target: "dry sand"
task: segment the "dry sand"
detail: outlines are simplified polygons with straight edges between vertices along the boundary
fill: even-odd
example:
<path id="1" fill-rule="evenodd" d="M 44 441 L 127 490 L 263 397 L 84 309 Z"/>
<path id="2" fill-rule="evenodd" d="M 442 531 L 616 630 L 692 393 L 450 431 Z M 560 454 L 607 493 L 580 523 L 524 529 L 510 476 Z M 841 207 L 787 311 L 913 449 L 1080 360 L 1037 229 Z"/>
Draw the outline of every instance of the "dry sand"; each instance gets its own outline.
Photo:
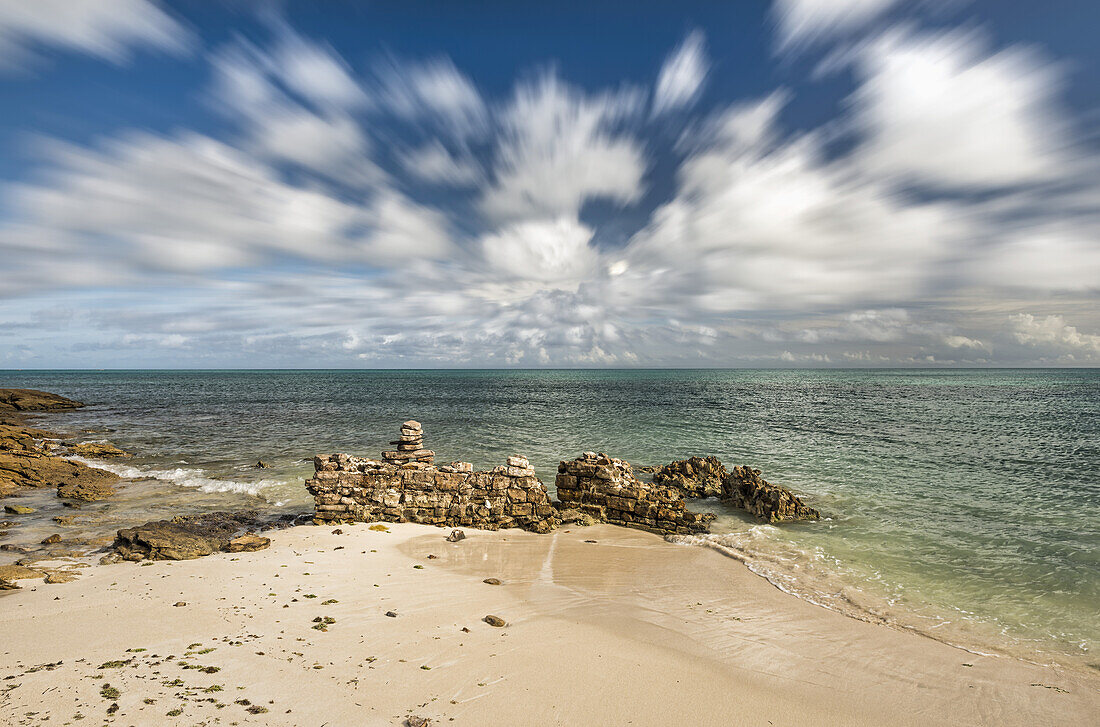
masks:
<path id="1" fill-rule="evenodd" d="M 916 635 L 847 618 L 781 593 L 738 563 L 706 549 L 670 544 L 650 535 L 601 525 L 541 536 L 516 531 L 466 532 L 467 540 L 447 544 L 444 530 L 416 525 L 390 525 L 387 533 L 360 526 L 300 527 L 273 533 L 273 546 L 261 552 L 141 566 L 129 563 L 89 568 L 79 581 L 52 586 L 23 580 L 23 590 L 0 594 L 0 722 L 6 725 L 155 724 L 396 725 L 412 714 L 430 717 L 435 725 L 1093 725 L 1100 710 L 1100 677 L 971 653 Z M 498 629 L 481 621 L 488 613 L 504 618 L 508 625 Z M 335 619 L 324 632 L 314 628 L 316 617 Z"/>

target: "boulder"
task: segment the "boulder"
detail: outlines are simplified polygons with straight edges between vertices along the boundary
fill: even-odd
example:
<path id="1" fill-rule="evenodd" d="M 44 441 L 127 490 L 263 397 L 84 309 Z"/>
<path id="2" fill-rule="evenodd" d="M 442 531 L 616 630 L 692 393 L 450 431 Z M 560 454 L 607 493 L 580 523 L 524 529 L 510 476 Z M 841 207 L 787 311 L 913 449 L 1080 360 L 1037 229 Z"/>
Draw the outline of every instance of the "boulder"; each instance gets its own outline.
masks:
<path id="1" fill-rule="evenodd" d="M 21 588 L 15 582 L 19 580 L 32 579 L 39 579 L 44 577 L 44 573 L 33 569 L 18 565 L 0 565 L 0 590 L 8 590 Z"/>
<path id="2" fill-rule="evenodd" d="M 689 497 L 719 497 L 722 493 L 722 482 L 727 473 L 726 469 L 720 460 L 713 456 L 702 457 L 694 456 L 684 460 L 674 461 L 656 470 L 653 479 L 655 483 L 673 486 Z"/>
<path id="3" fill-rule="evenodd" d="M 239 533 L 259 526 L 257 514 L 252 512 L 233 513 L 217 512 L 194 516 L 182 516 L 167 520 L 150 522 L 138 527 L 119 530 L 113 547 L 125 560 L 183 560 L 201 557 L 226 549 Z"/>
<path id="4" fill-rule="evenodd" d="M 759 518 L 772 522 L 778 522 L 819 519 L 820 514 L 817 510 L 806 505 L 791 491 L 783 487 L 769 483 L 761 477 L 761 471 L 745 466 L 735 466 L 722 481 L 722 497 L 735 506 L 743 508 Z"/>
<path id="5" fill-rule="evenodd" d="M 81 456 L 97 458 L 128 457 L 132 455 L 109 443 L 101 442 L 84 442 L 69 446 L 70 452 Z"/>
<path id="6" fill-rule="evenodd" d="M 17 505 L 4 505 L 4 511 L 9 514 L 31 514 L 37 511 L 35 509 L 30 507 Z"/>
<path id="7" fill-rule="evenodd" d="M 225 549 L 229 552 L 252 552 L 264 549 L 270 546 L 271 542 L 269 538 L 260 536 L 253 533 L 245 533 L 247 534 L 231 539 Z"/>

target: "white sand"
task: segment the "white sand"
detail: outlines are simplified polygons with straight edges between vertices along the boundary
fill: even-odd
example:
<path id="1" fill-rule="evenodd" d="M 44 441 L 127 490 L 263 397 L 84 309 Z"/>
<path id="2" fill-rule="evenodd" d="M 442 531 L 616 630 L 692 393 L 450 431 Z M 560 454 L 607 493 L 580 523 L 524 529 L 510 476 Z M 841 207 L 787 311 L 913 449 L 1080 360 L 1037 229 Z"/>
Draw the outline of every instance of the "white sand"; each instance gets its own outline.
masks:
<path id="1" fill-rule="evenodd" d="M 273 533 L 274 546 L 262 552 L 140 566 L 128 563 L 90 568 L 79 581 L 51 586 L 23 580 L 24 590 L 0 594 L 0 724 L 153 724 L 396 725 L 412 714 L 432 717 L 433 724 L 478 725 L 1092 725 L 1100 711 L 1100 677 L 1001 658 L 978 656 L 920 636 L 846 618 L 781 593 L 737 563 L 707 549 L 673 545 L 647 534 L 601 526 L 541 536 L 515 531 L 491 533 L 466 530 L 467 540 L 450 545 L 442 529 L 396 524 L 387 534 L 354 524 L 335 536 L 331 528 L 306 526 Z M 487 614 L 500 615 L 509 625 L 497 629 L 480 621 Z M 327 632 L 312 629 L 317 615 L 336 619 Z M 105 682 L 122 693 L 114 700 L 100 695 Z M 131 659 L 121 667 L 98 669 L 106 661 Z M 269 710 L 252 715 L 238 699 Z M 481 583 L 486 577 L 500 578 L 502 587 Z M 181 668 L 180 661 L 218 671 Z M 61 660 L 54 668 L 29 669 Z"/>

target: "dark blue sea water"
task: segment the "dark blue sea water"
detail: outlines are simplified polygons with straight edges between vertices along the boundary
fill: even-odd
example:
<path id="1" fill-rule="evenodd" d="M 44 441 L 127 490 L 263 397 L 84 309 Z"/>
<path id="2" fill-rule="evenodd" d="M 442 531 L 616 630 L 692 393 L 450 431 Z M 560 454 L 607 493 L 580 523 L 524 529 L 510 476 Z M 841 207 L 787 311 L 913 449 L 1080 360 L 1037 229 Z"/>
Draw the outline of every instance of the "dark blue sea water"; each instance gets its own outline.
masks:
<path id="1" fill-rule="evenodd" d="M 1004 649 L 1038 658 L 1100 663 L 1090 652 L 1100 641 L 1100 373 L 1096 370 L 781 370 L 539 371 L 248 371 L 0 372 L 0 387 L 42 388 L 87 402 L 87 409 L 50 416 L 42 423 L 78 439 L 106 438 L 136 455 L 110 467 L 134 479 L 115 498 L 81 510 L 85 536 L 108 534 L 118 527 L 189 510 L 256 506 L 281 511 L 304 511 L 311 506 L 301 482 L 313 469 L 304 459 L 320 452 L 379 453 L 405 418 L 420 419 L 439 461 L 468 460 L 480 468 L 500 464 L 509 453 L 526 453 L 551 489 L 558 460 L 596 449 L 644 466 L 704 453 L 762 469 L 768 480 L 793 488 L 827 516 L 822 522 L 778 528 L 759 524 L 713 501 L 695 504 L 721 516 L 707 545 L 716 546 L 786 590 L 857 616 L 890 621 L 980 649 Z M 41 535 L 60 506 L 50 493 L 35 493 L 41 519 L 8 535 L 7 542 Z M 250 467 L 260 458 L 272 466 L 264 471 Z"/>

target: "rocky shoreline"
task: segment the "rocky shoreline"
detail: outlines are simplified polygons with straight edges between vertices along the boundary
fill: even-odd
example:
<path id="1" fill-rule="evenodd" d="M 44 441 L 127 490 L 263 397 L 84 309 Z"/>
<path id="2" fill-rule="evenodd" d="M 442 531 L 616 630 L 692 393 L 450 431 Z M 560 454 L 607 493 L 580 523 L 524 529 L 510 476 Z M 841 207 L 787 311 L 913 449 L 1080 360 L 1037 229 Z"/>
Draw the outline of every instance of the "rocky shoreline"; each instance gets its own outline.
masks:
<path id="1" fill-rule="evenodd" d="M 350 522 L 413 522 L 452 528 L 468 527 L 486 530 L 517 528 L 547 534 L 565 524 L 584 525 L 606 523 L 666 536 L 706 533 L 715 515 L 690 511 L 688 498 L 715 497 L 772 523 L 819 518 L 819 513 L 788 490 L 764 481 L 759 471 L 744 466 L 728 470 L 716 457 L 697 457 L 639 471 L 653 473 L 652 483 L 639 479 L 630 463 L 593 451 L 559 463 L 555 484 L 558 499 L 554 501 L 525 456 L 512 454 L 503 465 L 477 473 L 468 461 L 435 465 L 435 452 L 425 447 L 423 425 L 411 419 L 401 424 L 395 450 L 383 451 L 379 460 L 342 454 L 315 456 L 315 475 L 304 484 L 314 499 L 313 513 L 278 517 L 253 512 L 217 512 L 173 517 L 119 530 L 113 540 L 79 541 L 52 534 L 39 546 L 4 544 L 0 548 L 26 555 L 11 565 L 0 566 L 0 589 L 18 588 L 17 580 L 42 577 L 48 582 L 71 580 L 86 563 L 72 558 L 108 550 L 99 562 L 191 559 L 219 552 L 247 552 L 268 547 L 269 539 L 257 533 L 308 521 L 323 525 Z M 25 415 L 79 409 L 84 403 L 47 392 L 25 389 L 0 389 L 0 498 L 15 497 L 3 505 L 8 518 L 0 522 L 0 538 L 36 509 L 18 503 L 19 493 L 50 488 L 67 508 L 111 497 L 120 476 L 69 457 L 129 457 L 128 453 L 107 442 L 65 442 L 58 434 L 29 425 Z M 52 518 L 62 526 L 73 521 L 73 515 Z M 47 566 L 52 561 L 63 561 L 63 568 Z"/>
<path id="2" fill-rule="evenodd" d="M 555 482 L 558 501 L 551 501 L 547 487 L 538 479 L 525 456 L 510 455 L 506 464 L 484 472 L 474 472 L 471 463 L 456 462 L 436 467 L 432 450 L 424 449 L 422 423 L 412 420 L 402 423 L 398 451 L 383 452 L 381 459 L 361 458 L 342 453 L 314 457 L 315 475 L 304 484 L 314 499 L 314 522 L 321 523 L 388 521 L 421 523 L 449 527 L 465 526 L 488 530 L 515 527 L 539 533 L 551 532 L 576 512 L 593 521 L 644 530 L 664 536 L 706 533 L 715 515 L 689 511 L 684 498 L 714 496 L 771 523 L 818 519 L 821 515 L 788 489 L 766 482 L 757 470 L 739 465 L 729 472 L 715 456 L 674 462 L 656 469 L 651 484 L 637 479 L 629 462 L 589 451 L 573 460 L 561 460 Z"/>
<path id="3" fill-rule="evenodd" d="M 52 393 L 25 389 L 0 389 L 0 498 L 5 498 L 28 489 L 55 488 L 59 498 L 82 501 L 95 501 L 114 495 L 113 486 L 120 478 L 113 473 L 65 458 L 62 454 L 101 457 L 128 456 L 125 452 L 107 443 L 64 444 L 56 433 L 29 426 L 25 422 L 25 414 L 80 409 L 84 404 Z M 20 509 L 20 505 L 7 505 L 6 510 Z"/>

